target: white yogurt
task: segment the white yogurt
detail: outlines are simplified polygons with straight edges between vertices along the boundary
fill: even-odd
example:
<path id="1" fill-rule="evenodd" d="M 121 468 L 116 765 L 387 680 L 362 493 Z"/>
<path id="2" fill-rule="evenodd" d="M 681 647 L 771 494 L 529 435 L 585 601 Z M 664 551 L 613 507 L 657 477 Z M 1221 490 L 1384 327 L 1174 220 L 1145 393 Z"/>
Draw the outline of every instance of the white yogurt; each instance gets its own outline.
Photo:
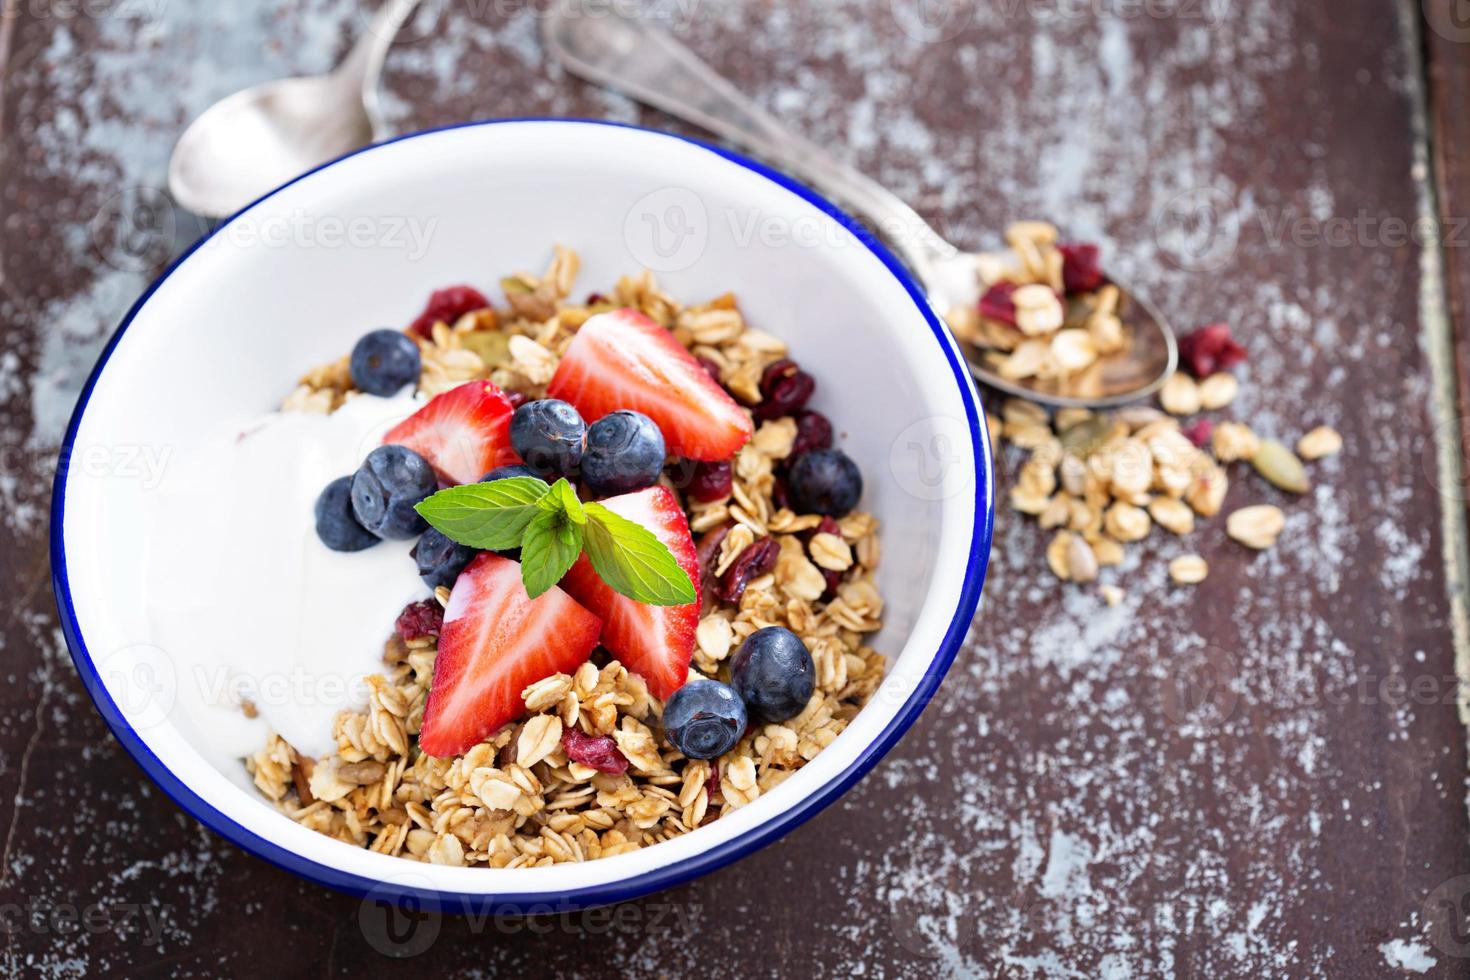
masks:
<path id="1" fill-rule="evenodd" d="M 322 545 L 314 530 L 314 503 L 322 488 L 334 478 L 352 473 L 389 428 L 413 412 L 418 403 L 408 393 L 390 398 L 356 396 L 331 415 L 274 412 L 241 432 L 223 433 L 211 451 L 172 462 L 153 500 L 151 519 L 188 532 L 151 536 L 145 594 L 154 641 L 175 666 L 178 686 L 196 686 L 198 697 L 181 691 L 176 703 L 188 706 L 196 726 L 240 756 L 259 749 L 266 729 L 275 731 L 306 755 L 321 756 L 333 750 L 332 721 L 340 710 L 365 708 L 364 675 L 383 671 L 382 651 L 402 606 L 429 595 L 409 554 L 413 541 L 387 541 L 356 553 L 336 553 Z M 241 711 L 242 696 L 255 703 L 260 715 L 253 723 Z"/>

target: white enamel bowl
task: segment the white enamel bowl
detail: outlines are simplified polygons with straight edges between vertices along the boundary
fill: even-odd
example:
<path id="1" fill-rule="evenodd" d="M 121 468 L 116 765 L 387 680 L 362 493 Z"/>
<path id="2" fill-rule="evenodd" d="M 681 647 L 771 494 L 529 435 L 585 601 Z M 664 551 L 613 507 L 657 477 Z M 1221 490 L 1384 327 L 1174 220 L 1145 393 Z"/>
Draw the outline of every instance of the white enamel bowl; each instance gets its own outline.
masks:
<path id="1" fill-rule="evenodd" d="M 135 305 L 99 361 L 71 421 L 54 491 L 52 551 L 56 597 L 77 669 L 117 737 L 164 791 L 207 826 L 262 858 L 330 887 L 448 910 L 567 909 L 632 898 L 709 872 L 792 830 L 854 784 L 912 724 L 948 669 L 975 614 L 989 551 L 993 513 L 992 465 L 980 403 L 957 349 L 907 272 L 829 202 L 777 173 L 728 151 L 653 131 L 568 119 L 471 124 L 413 135 L 345 157 L 297 179 L 250 206 L 181 258 Z M 578 288 L 593 289 L 649 265 L 672 296 L 699 301 L 733 289 L 751 323 L 788 341 L 794 357 L 820 381 L 814 405 L 835 421 L 840 443 L 866 475 L 864 507 L 881 517 L 885 626 L 873 641 L 891 660 L 879 693 L 832 745 L 790 779 L 744 808 L 674 841 L 605 860 L 532 869 L 500 870 L 423 865 L 349 846 L 298 826 L 263 801 L 216 728 L 219 693 L 193 679 L 193 651 L 174 649 L 158 661 L 142 599 L 149 586 L 148 552 L 190 528 L 149 518 L 146 458 L 182 460 L 224 425 L 254 419 L 275 405 L 304 369 L 340 356 L 368 327 L 407 323 L 436 286 L 467 281 L 497 296 L 496 276 L 544 264 L 554 242 L 576 247 L 583 259 Z M 218 604 L 222 622 L 249 613 L 249 596 L 179 595 L 179 601 Z M 220 542 L 225 557 L 249 542 Z"/>

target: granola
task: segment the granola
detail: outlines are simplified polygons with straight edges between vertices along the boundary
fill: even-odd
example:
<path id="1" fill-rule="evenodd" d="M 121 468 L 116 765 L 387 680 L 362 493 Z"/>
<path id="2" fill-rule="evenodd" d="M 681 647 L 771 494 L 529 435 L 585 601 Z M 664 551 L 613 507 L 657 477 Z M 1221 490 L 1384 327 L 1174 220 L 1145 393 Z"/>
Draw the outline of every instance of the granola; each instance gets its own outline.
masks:
<path id="1" fill-rule="evenodd" d="M 799 434 L 796 419 L 784 416 L 763 420 L 733 461 L 728 492 L 703 500 L 692 499 L 672 466 L 659 482 L 679 497 L 699 544 L 708 583 L 688 677 L 730 679 L 730 661 L 742 643 L 762 627 L 783 626 L 801 638 L 814 663 L 814 690 L 801 711 L 780 723 L 753 723 L 730 751 L 711 761 L 687 758 L 660 735 L 664 706 L 640 675 L 600 648 L 580 668 L 540 678 L 520 692 L 524 712 L 460 755 L 434 758 L 418 745 L 438 653 L 437 635 L 392 636 L 384 646 L 384 671 L 369 677 L 367 710 L 339 713 L 334 724 L 335 754 L 308 758 L 275 734 L 245 764 L 260 792 L 288 817 L 322 834 L 381 853 L 450 866 L 524 867 L 613 856 L 682 835 L 767 793 L 830 744 L 870 698 L 883 678 L 885 660 L 868 642 L 882 624 L 883 602 L 874 578 L 880 555 L 877 518 L 856 509 L 837 519 L 792 508 L 782 479 Z M 559 247 L 545 274 L 518 273 L 502 280 L 507 306 L 472 308 L 412 331 L 421 355 L 420 394 L 436 396 L 468 381 L 488 379 L 516 399 L 540 399 L 579 328 L 597 313 L 627 307 L 666 327 L 725 387 L 758 415 L 765 371 L 788 354 L 783 342 L 748 325 L 731 293 L 688 308 L 661 290 L 648 272 L 622 278 L 606 293 L 570 301 L 579 262 L 575 252 Z M 309 372 L 284 402 L 284 410 L 328 413 L 356 395 L 345 359 Z M 742 582 L 732 602 L 718 598 L 753 550 L 771 552 L 770 565 Z M 451 590 L 440 585 L 433 601 L 446 606 Z"/>

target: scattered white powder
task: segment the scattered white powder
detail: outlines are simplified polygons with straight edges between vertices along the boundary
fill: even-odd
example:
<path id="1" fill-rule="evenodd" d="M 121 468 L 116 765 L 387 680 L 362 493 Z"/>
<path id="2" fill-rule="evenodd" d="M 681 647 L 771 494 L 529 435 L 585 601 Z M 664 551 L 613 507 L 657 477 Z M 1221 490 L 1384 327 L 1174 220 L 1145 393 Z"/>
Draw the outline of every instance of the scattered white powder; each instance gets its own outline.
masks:
<path id="1" fill-rule="evenodd" d="M 1394 939 L 1377 946 L 1384 956 L 1386 963 L 1391 967 L 1422 974 L 1427 972 L 1435 966 L 1437 961 L 1425 943 L 1419 940 Z"/>

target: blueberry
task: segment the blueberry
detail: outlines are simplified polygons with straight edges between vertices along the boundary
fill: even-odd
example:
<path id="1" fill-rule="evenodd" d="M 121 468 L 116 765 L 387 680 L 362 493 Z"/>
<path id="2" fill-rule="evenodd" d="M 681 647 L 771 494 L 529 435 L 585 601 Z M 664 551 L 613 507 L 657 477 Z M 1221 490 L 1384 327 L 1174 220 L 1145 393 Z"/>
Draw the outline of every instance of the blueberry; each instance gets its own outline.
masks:
<path id="1" fill-rule="evenodd" d="M 808 452 L 797 458 L 790 471 L 787 484 L 792 509 L 799 513 L 815 513 L 835 517 L 845 516 L 857 505 L 862 492 L 862 476 L 856 464 L 841 450 L 827 449 Z"/>
<path id="2" fill-rule="evenodd" d="M 415 510 L 414 506 L 435 492 L 438 481 L 428 463 L 415 452 L 399 445 L 384 445 L 373 450 L 353 477 L 351 491 L 353 511 L 360 524 L 382 539 L 405 539 L 421 533 L 428 525 Z"/>
<path id="3" fill-rule="evenodd" d="M 346 552 L 359 551 L 378 543 L 380 539 L 361 525 L 354 515 L 351 499 L 352 476 L 344 476 L 332 481 L 322 491 L 314 505 L 316 532 L 323 543 L 332 550 Z"/>
<path id="4" fill-rule="evenodd" d="M 374 395 L 389 396 L 418 379 L 421 367 L 421 356 L 417 344 L 403 332 L 389 329 L 381 329 L 370 332 L 358 340 L 352 351 L 349 364 L 349 371 L 354 384 L 360 390 Z"/>
<path id="5" fill-rule="evenodd" d="M 527 466 L 519 464 L 510 464 L 493 469 L 482 476 L 480 482 L 485 483 L 500 479 L 516 477 L 528 477 L 539 478 L 537 474 Z"/>
<path id="6" fill-rule="evenodd" d="M 454 541 L 431 526 L 418 540 L 410 553 L 416 562 L 420 576 L 431 589 L 442 585 L 452 588 L 461 571 L 477 553 L 473 548 Z"/>
<path id="7" fill-rule="evenodd" d="M 776 723 L 792 718 L 804 709 L 813 694 L 815 669 L 813 660 L 803 641 L 791 631 L 783 627 L 773 626 L 757 630 L 746 639 L 731 661 L 730 675 L 733 687 L 744 702 L 751 717 L 762 723 Z"/>
<path id="8" fill-rule="evenodd" d="M 587 434 L 587 426 L 575 408 L 567 402 L 555 399 L 542 399 L 524 404 L 515 410 L 510 427 L 510 438 L 513 446 L 529 468 L 542 476 L 560 476 L 574 473 L 582 457 Z"/>
<path id="9" fill-rule="evenodd" d="M 644 414 L 629 410 L 618 410 L 593 423 L 588 429 L 581 470 L 583 478 L 594 493 L 604 496 L 631 492 L 653 485 L 660 477 L 666 458 L 665 441 L 656 423 Z"/>
<path id="10" fill-rule="evenodd" d="M 711 759 L 728 752 L 739 740 L 747 727 L 747 712 L 744 704 L 732 688 L 716 680 L 699 679 L 687 683 L 676 691 L 665 704 L 663 716 L 664 733 L 670 744 L 687 757 L 693 759 Z"/>

